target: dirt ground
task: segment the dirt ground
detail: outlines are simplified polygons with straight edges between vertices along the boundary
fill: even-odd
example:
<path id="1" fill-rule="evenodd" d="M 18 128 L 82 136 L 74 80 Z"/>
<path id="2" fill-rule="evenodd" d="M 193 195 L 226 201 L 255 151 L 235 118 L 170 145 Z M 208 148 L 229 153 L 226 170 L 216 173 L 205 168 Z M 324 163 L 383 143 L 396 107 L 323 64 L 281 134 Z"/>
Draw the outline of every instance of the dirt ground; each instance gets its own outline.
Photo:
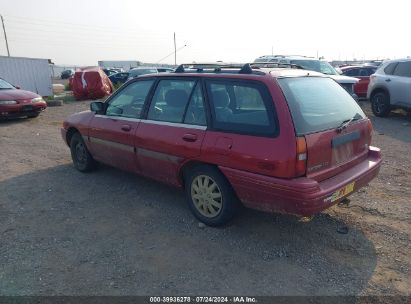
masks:
<path id="1" fill-rule="evenodd" d="M 60 137 L 61 122 L 68 114 L 87 109 L 89 102 L 78 102 L 50 108 L 36 119 L 22 119 L 0 122 L 0 295 L 264 295 L 410 295 L 411 285 L 410 233 L 411 229 L 411 117 L 400 113 L 384 119 L 375 118 L 369 111 L 369 104 L 363 101 L 363 106 L 373 121 L 374 133 L 373 144 L 382 149 L 384 161 L 379 177 L 367 187 L 352 196 L 350 206 L 336 206 L 317 216 L 310 222 L 304 223 L 291 216 L 265 214 L 245 209 L 228 227 L 218 228 L 200 227 L 189 211 L 182 192 L 159 183 L 105 166 L 92 173 L 84 174 L 77 172 L 72 165 L 69 151 Z M 348 234 L 342 234 L 344 227 L 348 227 Z"/>

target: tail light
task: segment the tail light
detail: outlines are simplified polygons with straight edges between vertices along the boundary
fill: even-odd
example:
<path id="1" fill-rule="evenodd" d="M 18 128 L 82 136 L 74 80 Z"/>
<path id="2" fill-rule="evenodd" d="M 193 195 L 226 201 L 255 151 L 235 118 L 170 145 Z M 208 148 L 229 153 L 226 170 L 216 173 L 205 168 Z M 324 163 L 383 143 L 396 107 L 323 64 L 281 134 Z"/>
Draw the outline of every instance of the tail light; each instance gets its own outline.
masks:
<path id="1" fill-rule="evenodd" d="M 301 176 L 305 175 L 306 171 L 307 152 L 307 148 L 305 138 L 303 137 L 297 137 L 296 146 L 296 164 L 295 168 L 296 174 L 297 176 Z"/>

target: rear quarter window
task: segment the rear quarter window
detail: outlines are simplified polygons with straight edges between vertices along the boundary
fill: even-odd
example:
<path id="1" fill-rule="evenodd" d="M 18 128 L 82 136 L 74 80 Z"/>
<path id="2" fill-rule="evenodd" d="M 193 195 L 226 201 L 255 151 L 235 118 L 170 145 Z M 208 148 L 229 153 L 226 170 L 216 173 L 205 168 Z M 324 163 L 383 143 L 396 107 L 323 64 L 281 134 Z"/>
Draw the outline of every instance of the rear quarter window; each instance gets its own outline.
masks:
<path id="1" fill-rule="evenodd" d="M 411 61 L 407 62 L 399 62 L 395 69 L 394 74 L 394 75 L 402 77 L 411 77 Z"/>
<path id="2" fill-rule="evenodd" d="M 394 73 L 394 71 L 398 63 L 391 63 L 387 65 L 384 69 L 384 73 L 388 75 L 393 75 Z"/>
<path id="3" fill-rule="evenodd" d="M 261 83 L 251 81 L 229 80 L 206 80 L 207 94 L 210 104 L 213 129 L 221 131 L 244 134 L 262 136 L 275 136 L 278 132 L 278 126 L 273 101 L 265 85 Z"/>
<path id="4" fill-rule="evenodd" d="M 284 78 L 278 80 L 288 103 L 294 123 L 295 131 L 298 136 L 318 132 L 337 127 L 345 120 L 350 119 L 359 114 L 361 118 L 365 118 L 365 115 L 359 106 L 355 101 L 340 85 L 330 78 L 322 77 L 299 77 L 297 78 Z"/>

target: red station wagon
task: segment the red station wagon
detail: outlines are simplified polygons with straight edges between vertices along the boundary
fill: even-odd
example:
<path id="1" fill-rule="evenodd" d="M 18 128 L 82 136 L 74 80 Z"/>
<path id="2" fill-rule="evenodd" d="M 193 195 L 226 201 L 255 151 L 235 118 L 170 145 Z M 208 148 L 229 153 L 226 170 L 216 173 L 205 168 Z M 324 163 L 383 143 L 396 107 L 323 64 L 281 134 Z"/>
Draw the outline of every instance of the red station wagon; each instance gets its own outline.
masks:
<path id="1" fill-rule="evenodd" d="M 91 102 L 91 110 L 68 116 L 61 131 L 64 140 L 70 148 L 75 167 L 82 172 L 91 170 L 99 162 L 136 173 L 185 189 L 189 206 L 196 217 L 207 225 L 214 226 L 225 224 L 234 216 L 240 205 L 269 212 L 289 213 L 299 216 L 311 216 L 337 203 L 367 184 L 378 174 L 381 163 L 380 149 L 371 146 L 372 125 L 361 109 L 348 93 L 334 80 L 309 71 L 292 69 L 254 69 L 247 64 L 242 67 L 216 66 L 180 66 L 175 73 L 150 75 L 139 77 L 127 83 L 104 102 Z"/>

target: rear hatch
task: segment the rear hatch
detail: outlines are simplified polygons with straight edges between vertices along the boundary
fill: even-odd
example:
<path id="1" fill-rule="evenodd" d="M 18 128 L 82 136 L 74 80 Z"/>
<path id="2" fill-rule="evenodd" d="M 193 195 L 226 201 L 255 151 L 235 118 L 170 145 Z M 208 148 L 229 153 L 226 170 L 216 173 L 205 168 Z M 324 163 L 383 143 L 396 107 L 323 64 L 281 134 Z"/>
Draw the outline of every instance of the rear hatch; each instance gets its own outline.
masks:
<path id="1" fill-rule="evenodd" d="M 367 157 L 368 149 L 371 139 L 371 123 L 353 98 L 332 79 L 325 77 L 296 77 L 278 79 L 287 101 L 294 123 L 296 135 L 305 139 L 306 145 L 306 161 L 305 172 L 306 176 L 319 181 L 329 178 L 359 163 Z"/>

